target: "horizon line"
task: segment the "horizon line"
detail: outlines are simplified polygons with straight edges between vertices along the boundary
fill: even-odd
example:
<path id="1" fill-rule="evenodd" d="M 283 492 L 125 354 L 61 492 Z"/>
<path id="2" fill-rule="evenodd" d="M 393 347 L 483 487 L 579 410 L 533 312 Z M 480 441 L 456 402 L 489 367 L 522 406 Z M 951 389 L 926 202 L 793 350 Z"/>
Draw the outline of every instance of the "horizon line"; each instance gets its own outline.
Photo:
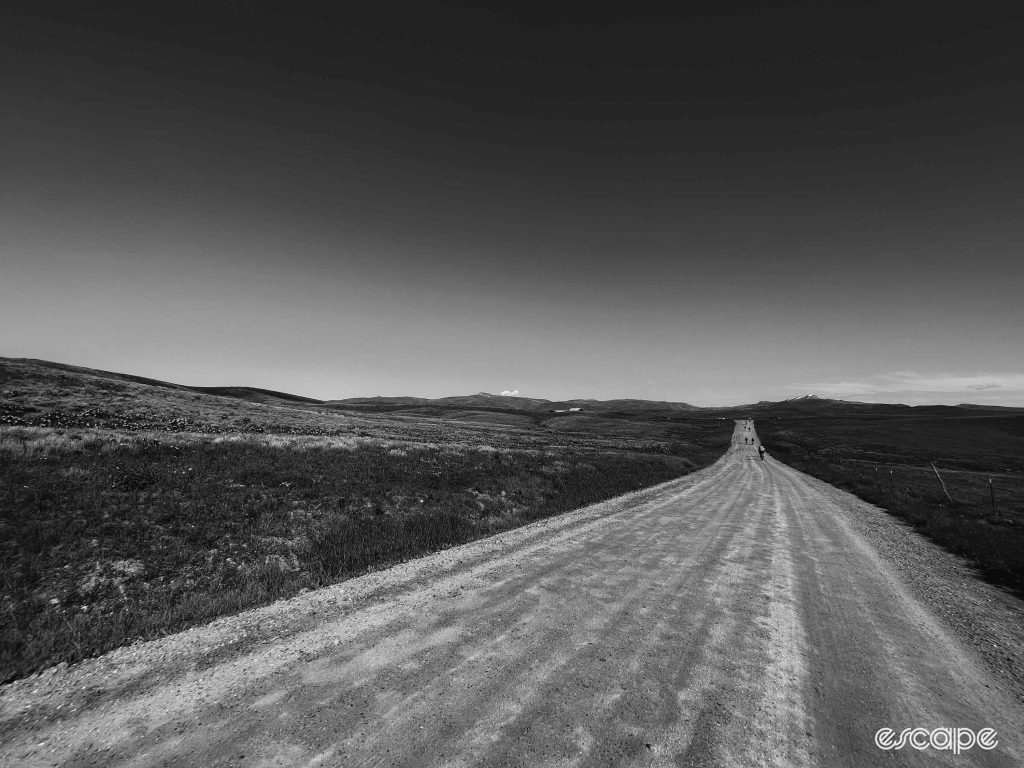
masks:
<path id="1" fill-rule="evenodd" d="M 25 363 L 34 363 L 78 369 L 83 371 L 145 380 L 154 384 L 203 390 L 214 389 L 247 389 L 313 400 L 323 403 L 376 399 L 418 399 L 430 402 L 455 398 L 467 398 L 480 396 L 540 401 L 554 404 L 566 402 L 582 402 L 605 403 L 620 400 L 677 405 L 684 405 L 697 410 L 720 410 L 813 400 L 857 405 L 900 406 L 911 408 L 930 407 L 967 407 L 1024 410 L 1024 406 L 983 403 L 961 402 L 955 404 L 935 403 L 922 403 L 914 404 L 896 401 L 876 402 L 808 394 L 776 400 L 762 399 L 757 401 L 722 405 L 699 405 L 682 400 L 651 399 L 636 397 L 613 397 L 605 399 L 586 397 L 552 398 L 519 394 L 505 394 L 482 391 L 469 394 L 442 395 L 437 397 L 428 397 L 417 395 L 355 395 L 347 397 L 322 398 L 281 390 L 242 384 L 199 385 L 168 381 L 138 374 L 120 372 L 39 358 L 19 357 L 0 357 L 0 360 Z"/>

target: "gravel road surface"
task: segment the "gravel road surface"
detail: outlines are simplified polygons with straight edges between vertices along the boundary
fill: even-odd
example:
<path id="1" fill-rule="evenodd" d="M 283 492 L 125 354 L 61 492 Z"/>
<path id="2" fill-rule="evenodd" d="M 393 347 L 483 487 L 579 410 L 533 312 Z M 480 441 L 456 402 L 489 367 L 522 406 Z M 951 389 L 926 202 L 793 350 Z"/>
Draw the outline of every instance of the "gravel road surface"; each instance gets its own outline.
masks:
<path id="1" fill-rule="evenodd" d="M 0 766 L 493 766 L 518 765 L 729 766 L 1024 766 L 1024 622 L 1021 602 L 977 580 L 965 566 L 871 506 L 771 459 L 760 460 L 752 424 L 737 422 L 731 449 L 712 467 L 684 478 L 152 642 L 141 643 L 71 667 L 61 667 L 0 688 Z M 999 743 L 991 750 L 879 749 L 873 737 L 882 728 L 995 728 Z"/>

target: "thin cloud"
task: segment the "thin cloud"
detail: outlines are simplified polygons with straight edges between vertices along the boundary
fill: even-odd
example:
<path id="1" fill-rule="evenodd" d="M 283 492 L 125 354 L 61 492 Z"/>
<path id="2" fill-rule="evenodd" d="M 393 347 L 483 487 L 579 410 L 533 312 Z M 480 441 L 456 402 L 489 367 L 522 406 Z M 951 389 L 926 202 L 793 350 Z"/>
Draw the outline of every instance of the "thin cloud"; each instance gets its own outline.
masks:
<path id="1" fill-rule="evenodd" d="M 500 393 L 503 396 L 519 396 L 519 390 L 517 389 L 515 390 L 505 390 Z"/>

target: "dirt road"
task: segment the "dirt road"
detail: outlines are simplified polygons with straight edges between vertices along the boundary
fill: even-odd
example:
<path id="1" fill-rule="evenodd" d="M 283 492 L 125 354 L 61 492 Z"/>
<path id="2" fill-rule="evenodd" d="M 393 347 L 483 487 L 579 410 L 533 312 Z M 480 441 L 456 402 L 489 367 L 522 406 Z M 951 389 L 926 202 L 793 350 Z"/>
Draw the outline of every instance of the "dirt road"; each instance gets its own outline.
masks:
<path id="1" fill-rule="evenodd" d="M 740 421 L 730 450 L 715 466 L 686 478 L 203 627 L 0 688 L 0 763 L 6 765 L 485 766 L 601 765 L 718 766 L 1024 765 L 1024 707 L 1014 678 L 969 643 L 986 621 L 1012 639 L 1020 626 L 1021 604 L 965 576 L 960 565 L 867 505 L 774 461 L 758 459 L 755 433 Z M 879 728 L 995 728 L 998 746 L 955 754 L 932 747 L 882 751 L 873 740 Z M 923 599 L 911 586 L 923 556 L 944 581 Z M 932 609 L 952 600 L 973 616 L 963 633 Z M 913 568 L 893 562 L 904 549 L 918 557 Z M 872 546 L 864 522 L 887 546 Z M 1019 661 L 1010 649 L 1007 670 Z"/>

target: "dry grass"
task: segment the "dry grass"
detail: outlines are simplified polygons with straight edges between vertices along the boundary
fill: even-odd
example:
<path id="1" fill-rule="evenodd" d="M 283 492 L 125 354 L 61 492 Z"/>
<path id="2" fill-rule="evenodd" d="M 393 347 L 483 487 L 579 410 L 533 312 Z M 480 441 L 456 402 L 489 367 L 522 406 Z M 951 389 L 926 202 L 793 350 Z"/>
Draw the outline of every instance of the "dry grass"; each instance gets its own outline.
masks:
<path id="1" fill-rule="evenodd" d="M 973 417 L 812 418 L 771 420 L 758 424 L 758 434 L 776 457 L 799 469 L 852 492 L 902 518 L 943 547 L 972 561 L 990 582 L 1012 589 L 1024 597 L 1024 417 L 1017 415 Z M 947 499 L 930 464 L 936 463 L 952 499 Z"/>
<path id="2" fill-rule="evenodd" d="M 8 680 L 62 661 L 72 661 L 103 652 L 138 637 L 152 637 L 450 545 L 493 533 L 675 477 L 715 461 L 727 444 L 732 425 L 700 420 L 672 422 L 633 418 L 565 423 L 553 432 L 536 416 L 461 413 L 459 418 L 361 413 L 261 395 L 261 403 L 27 361 L 0 361 L 0 680 Z"/>
<path id="3" fill-rule="evenodd" d="M 4 470 L 0 486 L 0 601 L 5 618 L 0 636 L 0 679 L 9 680 L 56 663 L 98 654 L 138 637 L 151 637 L 474 538 L 490 534 L 685 474 L 700 463 L 683 457 L 621 451 L 509 449 L 458 443 L 434 444 L 352 437 L 130 433 L 13 428 L 2 433 Z"/>

